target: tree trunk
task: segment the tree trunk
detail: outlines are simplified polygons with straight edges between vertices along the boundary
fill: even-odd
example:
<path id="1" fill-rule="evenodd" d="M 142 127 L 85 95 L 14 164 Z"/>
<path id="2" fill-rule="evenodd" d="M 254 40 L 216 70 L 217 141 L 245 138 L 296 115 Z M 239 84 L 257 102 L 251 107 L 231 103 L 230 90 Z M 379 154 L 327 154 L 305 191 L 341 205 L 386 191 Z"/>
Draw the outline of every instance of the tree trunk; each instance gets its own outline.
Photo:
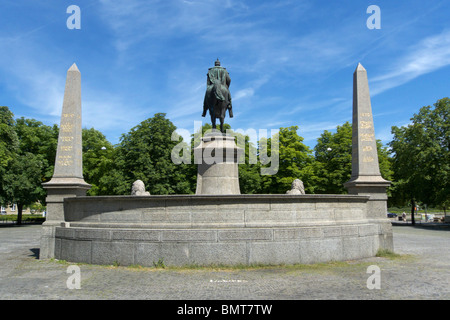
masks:
<path id="1" fill-rule="evenodd" d="M 415 225 L 415 220 L 414 216 L 415 210 L 415 202 L 413 198 L 411 201 L 411 221 L 412 225 Z"/>
<path id="2" fill-rule="evenodd" d="M 22 218 L 23 204 L 19 204 L 21 203 L 17 204 L 18 211 L 17 220 L 17 225 L 21 225 L 22 223 Z"/>

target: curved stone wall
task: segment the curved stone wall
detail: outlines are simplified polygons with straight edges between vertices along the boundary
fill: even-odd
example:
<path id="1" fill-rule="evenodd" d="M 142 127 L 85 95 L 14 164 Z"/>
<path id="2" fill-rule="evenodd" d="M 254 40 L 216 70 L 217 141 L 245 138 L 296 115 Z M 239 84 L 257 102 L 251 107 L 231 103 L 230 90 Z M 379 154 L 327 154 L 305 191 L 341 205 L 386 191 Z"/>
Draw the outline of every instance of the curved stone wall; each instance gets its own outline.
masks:
<path id="1" fill-rule="evenodd" d="M 65 222 L 55 229 L 55 258 L 62 259 L 72 262 L 82 262 L 96 264 L 109 264 L 153 266 L 158 260 L 167 265 L 179 265 L 196 264 L 201 265 L 222 264 L 226 265 L 243 264 L 282 264 L 311 263 L 355 259 L 374 256 L 380 247 L 392 247 L 392 233 L 389 221 L 385 217 L 368 218 L 369 196 L 345 195 L 306 195 L 300 196 L 278 195 L 249 195 L 205 196 L 178 195 L 141 197 L 131 196 L 66 198 L 64 202 Z"/>

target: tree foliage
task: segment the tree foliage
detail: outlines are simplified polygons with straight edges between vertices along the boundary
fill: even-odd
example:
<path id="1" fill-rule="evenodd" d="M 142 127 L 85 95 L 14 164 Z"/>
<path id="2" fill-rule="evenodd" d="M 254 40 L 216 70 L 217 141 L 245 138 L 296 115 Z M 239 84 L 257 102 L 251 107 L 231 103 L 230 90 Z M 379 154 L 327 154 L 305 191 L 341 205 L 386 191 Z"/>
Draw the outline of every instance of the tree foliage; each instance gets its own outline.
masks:
<path id="1" fill-rule="evenodd" d="M 315 171 L 315 179 L 314 183 L 316 187 L 316 193 L 335 194 L 343 194 L 348 192 L 344 187 L 344 183 L 350 180 L 352 168 L 352 126 L 348 121 L 341 126 L 337 126 L 336 132 L 332 133 L 326 130 L 320 136 L 314 149 L 315 159 L 314 167 Z M 392 172 L 388 149 L 382 145 L 381 140 L 376 140 L 380 172 L 384 179 L 389 180 L 392 178 Z"/>
<path id="2" fill-rule="evenodd" d="M 97 195 L 108 195 L 113 193 L 114 189 L 110 184 L 110 179 L 108 178 L 114 171 L 114 147 L 100 131 L 91 128 L 82 130 L 83 171 L 84 180 L 91 185 L 91 189 L 86 193 L 93 196 Z"/>
<path id="3" fill-rule="evenodd" d="M 392 126 L 393 139 L 390 143 L 393 161 L 395 195 L 397 199 L 410 200 L 412 205 L 416 200 L 430 205 L 440 205 L 448 207 L 450 199 L 450 114 L 450 98 L 439 99 L 434 105 L 434 109 L 430 106 L 425 106 L 420 109 L 418 114 L 414 114 L 409 125 L 402 127 Z"/>
<path id="4" fill-rule="evenodd" d="M 43 201 L 46 195 L 45 191 L 42 187 L 42 178 L 44 170 L 44 164 L 40 156 L 30 153 L 24 153 L 12 161 L 7 171 L 3 176 L 4 187 L 3 192 L 4 200 L 10 204 L 17 204 L 18 212 L 18 216 L 17 223 L 20 224 L 21 222 L 22 211 L 24 206 L 32 204 L 38 201 Z"/>
<path id="5" fill-rule="evenodd" d="M 31 119 L 21 118 L 14 122 L 9 119 L 9 129 L 14 130 L 14 134 L 10 131 L 7 137 L 16 145 L 10 153 L 12 157 L 8 162 L 7 170 L 3 170 L 2 174 L 0 196 L 4 204 L 17 204 L 18 210 L 18 218 L 17 223 L 21 224 L 21 216 L 23 207 L 38 202 L 45 202 L 46 193 L 42 186 L 42 182 L 47 182 L 51 177 L 53 172 L 53 168 L 56 152 L 57 131 L 56 126 L 52 127 L 47 126 L 38 121 Z M 3 116 L 9 112 L 2 108 Z M 10 119 L 13 113 L 9 113 Z"/>
<path id="6" fill-rule="evenodd" d="M 341 126 L 338 126 L 334 134 L 326 130 L 320 136 L 314 149 L 315 159 L 316 192 L 327 194 L 341 194 L 347 192 L 343 184 L 350 180 L 352 163 L 352 126 L 348 121 Z"/>
<path id="7" fill-rule="evenodd" d="M 278 170 L 275 174 L 263 175 L 263 193 L 283 194 L 290 190 L 292 182 L 296 179 L 302 180 L 304 184 L 306 193 L 314 193 L 314 187 L 312 183 L 313 170 L 312 165 L 314 160 L 311 149 L 303 143 L 303 138 L 297 134 L 298 126 L 290 126 L 292 127 L 280 128 L 279 132 L 266 140 L 260 138 L 259 149 L 260 154 L 266 154 L 274 161 L 278 157 Z M 262 167 L 267 167 L 270 165 L 265 165 Z M 278 146 L 274 147 L 275 142 Z M 267 145 L 267 152 L 265 149 Z"/>
<path id="8" fill-rule="evenodd" d="M 17 120 L 15 128 L 19 139 L 19 148 L 21 154 L 29 153 L 38 156 L 43 165 L 42 182 L 46 182 L 50 180 L 53 174 L 56 154 L 57 142 L 59 130 L 56 124 L 51 127 L 46 125 L 41 122 L 34 119 L 27 119 L 22 117 Z"/>
<path id="9" fill-rule="evenodd" d="M 11 160 L 15 157 L 15 153 L 18 151 L 19 143 L 16 131 L 15 130 L 15 125 L 14 114 L 5 106 L 1 106 L 0 109 L 0 173 L 4 172 L 8 166 Z"/>
<path id="10" fill-rule="evenodd" d="M 123 175 L 123 180 L 117 182 L 121 184 L 120 192 L 124 191 L 124 186 L 127 186 L 127 193 L 129 194 L 133 182 L 138 179 L 143 181 L 151 194 L 177 194 L 191 193 L 189 182 L 186 181 L 185 172 L 186 168 L 182 165 L 177 165 L 172 162 L 171 155 L 172 150 L 180 141 L 172 141 L 172 133 L 177 129 L 170 120 L 166 119 L 164 113 L 157 113 L 152 117 L 142 122 L 128 133 L 123 135 L 119 144 L 115 160 L 119 168 Z"/>

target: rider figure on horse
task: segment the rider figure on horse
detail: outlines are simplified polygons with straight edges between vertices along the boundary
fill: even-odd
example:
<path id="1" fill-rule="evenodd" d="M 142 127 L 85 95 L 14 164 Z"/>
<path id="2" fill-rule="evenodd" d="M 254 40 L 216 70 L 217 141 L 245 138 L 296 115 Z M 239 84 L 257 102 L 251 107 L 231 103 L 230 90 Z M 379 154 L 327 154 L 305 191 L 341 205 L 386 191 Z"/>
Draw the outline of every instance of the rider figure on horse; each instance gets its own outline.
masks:
<path id="1" fill-rule="evenodd" d="M 209 110 L 211 116 L 213 128 L 215 128 L 215 123 L 216 117 L 220 119 L 222 124 L 225 117 L 226 110 L 229 111 L 230 118 L 233 118 L 231 97 L 229 87 L 231 80 L 226 68 L 220 66 L 220 62 L 218 58 L 215 62 L 215 66 L 209 69 L 207 75 L 207 87 L 205 95 L 202 117 L 206 117 L 206 111 Z"/>

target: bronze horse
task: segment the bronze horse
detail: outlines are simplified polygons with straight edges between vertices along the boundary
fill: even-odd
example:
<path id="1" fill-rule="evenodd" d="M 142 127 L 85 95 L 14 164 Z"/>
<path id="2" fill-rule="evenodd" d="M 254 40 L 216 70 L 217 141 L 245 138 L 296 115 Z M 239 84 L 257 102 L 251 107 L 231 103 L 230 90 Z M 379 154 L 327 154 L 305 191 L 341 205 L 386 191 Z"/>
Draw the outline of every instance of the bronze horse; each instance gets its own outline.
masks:
<path id="1" fill-rule="evenodd" d="M 223 126 L 226 113 L 226 110 L 229 110 L 230 119 L 233 117 L 231 101 L 231 96 L 229 91 L 230 79 L 229 75 L 225 68 L 221 67 L 218 58 L 215 63 L 215 67 L 209 69 L 207 76 L 207 88 L 205 96 L 202 117 L 206 117 L 206 111 L 209 110 L 213 129 L 216 129 L 216 120 L 220 119 L 220 132 L 224 132 Z"/>

